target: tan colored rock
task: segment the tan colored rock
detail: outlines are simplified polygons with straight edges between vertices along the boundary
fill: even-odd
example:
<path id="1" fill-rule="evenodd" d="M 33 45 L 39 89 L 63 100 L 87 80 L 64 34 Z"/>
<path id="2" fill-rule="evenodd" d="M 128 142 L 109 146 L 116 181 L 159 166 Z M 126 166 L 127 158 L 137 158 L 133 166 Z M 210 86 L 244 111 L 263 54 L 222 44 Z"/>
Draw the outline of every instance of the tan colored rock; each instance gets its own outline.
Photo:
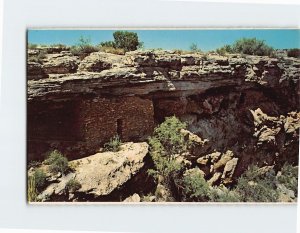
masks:
<path id="1" fill-rule="evenodd" d="M 200 165 L 207 165 L 209 161 L 209 157 L 207 155 L 202 157 L 201 157 L 197 159 L 197 163 Z"/>
<path id="2" fill-rule="evenodd" d="M 280 127 L 273 129 L 272 129 L 265 127 L 266 128 L 261 128 L 263 129 L 260 133 L 258 139 L 258 145 L 264 143 L 264 142 L 268 143 L 273 142 L 271 143 L 275 144 L 276 136 L 280 131 L 281 129 Z"/>
<path id="3" fill-rule="evenodd" d="M 208 183 L 212 186 L 219 182 L 221 178 L 222 174 L 221 172 L 218 172 L 214 173 L 212 177 L 208 180 Z"/>
<path id="4" fill-rule="evenodd" d="M 257 138 L 257 145 L 266 144 L 270 144 L 277 145 L 277 135 L 284 133 L 297 135 L 297 131 L 300 127 L 300 112 L 291 112 L 287 114 L 287 116 L 272 117 L 262 112 L 263 111 L 259 108 L 255 110 L 250 110 L 253 116 L 254 123 L 255 129 L 253 136 Z"/>
<path id="5" fill-rule="evenodd" d="M 168 188 L 161 184 L 158 184 L 155 192 L 155 201 L 158 202 L 163 202 L 172 201 L 173 198 L 172 198 L 170 190 Z"/>
<path id="6" fill-rule="evenodd" d="M 216 163 L 220 158 L 222 154 L 221 153 L 217 151 L 218 152 L 214 152 L 208 155 L 211 159 L 211 163 Z"/>
<path id="7" fill-rule="evenodd" d="M 216 171 L 220 169 L 225 166 L 227 162 L 231 160 L 233 157 L 234 156 L 232 151 L 228 150 L 227 149 L 226 153 L 222 154 L 222 155 L 219 161 L 214 164 L 213 165 L 213 171 Z"/>
<path id="8" fill-rule="evenodd" d="M 191 176 L 196 175 L 196 176 L 198 175 L 204 177 L 205 177 L 205 173 L 200 169 L 197 167 L 195 168 L 189 169 L 184 172 L 183 176 Z"/>
<path id="9" fill-rule="evenodd" d="M 77 191 L 92 194 L 96 196 L 107 195 L 122 185 L 133 177 L 144 165 L 144 159 L 148 152 L 148 143 L 127 143 L 121 146 L 121 150 L 117 152 L 110 152 L 98 153 L 94 155 L 81 159 L 72 161 L 74 163 L 78 164 L 75 169 L 76 179 L 81 185 L 81 188 Z"/>
<path id="10" fill-rule="evenodd" d="M 28 62 L 27 65 L 27 76 L 28 80 L 34 80 L 43 79 L 48 77 L 46 73 L 45 73 L 41 64 L 36 62 Z"/>
<path id="11" fill-rule="evenodd" d="M 222 181 L 225 185 L 226 184 L 232 183 L 233 180 L 232 180 L 234 172 L 236 168 L 238 162 L 238 158 L 234 158 L 230 160 L 226 163 L 226 164 L 224 168 L 223 173 L 221 179 L 222 177 Z"/>
<path id="12" fill-rule="evenodd" d="M 78 68 L 79 71 L 98 72 L 116 67 L 122 66 L 125 60 L 125 57 L 120 55 L 113 54 L 101 52 L 94 52 L 84 58 L 81 62 Z"/>
<path id="13" fill-rule="evenodd" d="M 140 202 L 141 200 L 140 196 L 136 193 L 131 196 L 125 199 L 123 202 Z"/>
<path id="14" fill-rule="evenodd" d="M 193 133 L 185 129 L 181 129 L 180 132 L 186 139 L 187 140 L 188 140 L 192 143 L 203 144 L 208 140 L 202 140 L 200 137 Z"/>
<path id="15" fill-rule="evenodd" d="M 286 133 L 293 133 L 297 131 L 300 127 L 300 112 L 292 112 L 288 114 L 288 115 L 284 121 L 284 129 Z"/>
<path id="16" fill-rule="evenodd" d="M 262 111 L 259 107 L 258 109 L 254 110 L 255 111 L 251 110 L 250 110 L 253 116 L 254 120 L 254 125 L 257 127 L 261 125 L 267 121 L 271 121 L 277 123 L 278 123 L 278 118 L 276 117 L 271 117 L 264 113 Z"/>
<path id="17" fill-rule="evenodd" d="M 74 173 L 70 173 L 66 175 L 61 177 L 62 178 L 57 179 L 58 182 L 50 184 L 47 188 L 38 195 L 37 200 L 42 201 L 47 201 L 52 198 L 52 196 L 56 195 L 57 196 L 66 195 L 66 185 L 68 182 L 69 181 L 75 177 L 75 175 Z"/>
<path id="18" fill-rule="evenodd" d="M 52 55 L 48 55 L 46 60 L 44 61 L 43 65 L 43 69 L 46 74 L 60 74 L 75 73 L 77 70 L 79 62 L 79 60 L 77 57 L 73 56 L 66 56 L 62 54 L 50 54 Z"/>

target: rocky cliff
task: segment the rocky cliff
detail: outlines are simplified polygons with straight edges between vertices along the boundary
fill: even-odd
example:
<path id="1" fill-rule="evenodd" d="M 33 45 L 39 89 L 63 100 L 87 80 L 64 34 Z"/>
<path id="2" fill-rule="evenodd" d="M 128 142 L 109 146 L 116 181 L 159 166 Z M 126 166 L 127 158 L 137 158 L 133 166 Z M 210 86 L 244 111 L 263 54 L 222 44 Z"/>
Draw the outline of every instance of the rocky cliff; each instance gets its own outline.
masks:
<path id="1" fill-rule="evenodd" d="M 200 167 L 212 183 L 230 183 L 233 176 L 239 176 L 252 162 L 262 166 L 283 164 L 286 160 L 297 165 L 300 119 L 299 108 L 300 86 L 299 82 L 300 60 L 295 58 L 274 58 L 233 54 L 222 56 L 215 54 L 180 54 L 170 51 L 135 51 L 120 55 L 98 52 L 79 57 L 73 55 L 66 49 L 45 48 L 38 50 L 28 50 L 28 64 L 27 68 L 28 88 L 28 160 L 41 160 L 49 150 L 59 149 L 70 159 L 79 159 L 98 152 L 105 142 L 117 134 L 125 141 L 141 142 L 151 135 L 155 126 L 163 121 L 165 117 L 175 115 L 188 124 L 188 130 L 205 142 L 188 156 L 188 160 Z M 32 59 L 39 54 L 42 49 L 46 56 L 38 60 Z"/>

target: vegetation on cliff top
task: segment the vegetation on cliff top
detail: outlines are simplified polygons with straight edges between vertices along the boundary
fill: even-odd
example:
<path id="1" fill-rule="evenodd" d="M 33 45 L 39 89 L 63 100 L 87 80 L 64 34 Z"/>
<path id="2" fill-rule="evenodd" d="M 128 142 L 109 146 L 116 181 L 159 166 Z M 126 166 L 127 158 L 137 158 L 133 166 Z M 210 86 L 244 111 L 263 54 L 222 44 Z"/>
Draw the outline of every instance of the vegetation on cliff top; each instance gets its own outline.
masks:
<path id="1" fill-rule="evenodd" d="M 270 56 L 274 52 L 274 48 L 266 44 L 264 40 L 259 40 L 255 38 L 241 38 L 233 43 L 232 45 L 225 45 L 222 47 L 217 49 L 216 52 L 220 54 L 221 55 L 223 55 L 227 53 L 238 53 L 251 55 L 266 56 Z"/>

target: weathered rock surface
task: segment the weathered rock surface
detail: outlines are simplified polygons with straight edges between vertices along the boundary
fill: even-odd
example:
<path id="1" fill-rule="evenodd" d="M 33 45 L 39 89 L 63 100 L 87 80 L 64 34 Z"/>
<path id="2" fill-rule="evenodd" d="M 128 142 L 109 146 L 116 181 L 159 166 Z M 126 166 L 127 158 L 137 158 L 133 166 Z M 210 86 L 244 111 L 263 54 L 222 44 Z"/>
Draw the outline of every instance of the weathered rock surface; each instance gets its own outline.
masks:
<path id="1" fill-rule="evenodd" d="M 140 196 L 136 193 L 131 196 L 125 199 L 123 202 L 140 202 L 141 200 Z"/>
<path id="2" fill-rule="evenodd" d="M 130 179 L 143 167 L 144 163 L 144 159 L 148 152 L 148 147 L 147 143 L 127 143 L 121 146 L 121 150 L 117 152 L 108 152 L 100 153 L 81 159 L 77 160 L 73 160 L 72 163 L 76 166 L 75 170 L 75 174 L 76 180 L 81 184 L 81 188 L 77 191 L 82 192 L 96 196 L 101 196 L 110 194 L 114 190 L 120 187 Z"/>
<path id="3" fill-rule="evenodd" d="M 37 79 L 41 79 L 46 78 L 48 77 L 45 71 L 40 63 L 34 62 L 28 62 L 27 65 L 27 76 L 28 80 Z"/>
<path id="4" fill-rule="evenodd" d="M 113 68 L 122 66 L 123 64 L 124 56 L 118 55 L 113 55 L 108 53 L 100 52 L 95 52 L 86 57 L 81 61 L 79 66 L 78 69 L 79 71 L 96 72 L 101 72 L 101 71 Z"/>
<path id="5" fill-rule="evenodd" d="M 187 123 L 187 130 L 182 131 L 186 139 L 192 142 L 194 146 L 184 155 L 179 156 L 178 160 L 185 164 L 185 168 L 199 167 L 211 185 L 232 185 L 250 164 L 256 164 L 260 167 L 275 166 L 285 162 L 298 163 L 299 130 L 300 126 L 300 84 L 299 79 L 300 59 L 284 57 L 280 59 L 261 56 L 247 56 L 235 54 L 224 56 L 213 54 L 180 54 L 170 51 L 139 51 L 129 52 L 124 55 L 117 55 L 100 52 L 91 53 L 82 60 L 68 51 L 60 49 L 46 50 L 47 56 L 39 62 L 28 62 L 28 143 L 29 159 L 39 160 L 50 149 L 59 149 L 70 158 L 81 158 L 88 154 L 94 154 L 112 137 L 118 134 L 123 141 L 144 141 L 153 131 L 154 127 L 166 117 L 175 115 Z M 103 159 L 112 155 L 107 154 L 103 157 L 94 155 L 95 163 L 88 163 L 87 159 L 83 158 L 84 163 L 77 168 L 86 171 L 75 176 L 84 183 L 79 191 L 97 196 L 108 195 L 129 179 L 132 173 L 142 168 L 142 160 L 135 161 L 138 165 L 131 167 L 122 156 L 114 155 L 119 161 L 106 167 L 113 170 L 101 170 L 93 180 L 85 178 L 105 163 Z M 157 191 L 161 200 L 168 200 L 169 190 L 165 187 L 158 186 Z M 123 174 L 123 179 L 112 177 L 119 168 Z M 36 56 L 39 51 L 29 49 L 28 56 Z M 130 192 L 126 197 L 133 196 Z M 108 180 L 98 184 L 103 179 Z"/>
<path id="6" fill-rule="evenodd" d="M 42 70 L 47 74 L 67 74 L 76 72 L 78 67 L 79 62 L 78 57 L 73 56 L 68 54 L 57 54 L 59 55 L 53 54 L 49 54 L 45 60 L 44 58 L 44 62 L 42 66 Z"/>
<path id="7" fill-rule="evenodd" d="M 53 174 L 47 178 L 47 182 L 50 183 L 38 196 L 38 200 L 43 201 L 54 201 L 67 199 L 77 201 L 83 200 L 85 196 L 89 196 L 95 200 L 102 196 L 108 197 L 113 191 L 116 191 L 122 187 L 138 173 L 139 173 L 145 164 L 145 158 L 148 153 L 148 143 L 126 143 L 121 146 L 120 152 L 104 152 L 89 156 L 82 159 L 70 161 L 68 166 L 72 167 L 72 171 L 65 175 L 58 176 Z M 80 188 L 74 192 L 70 193 L 66 186 L 71 179 L 75 180 L 80 184 Z M 139 202 L 140 198 L 138 194 L 134 194 L 123 201 L 130 202 Z M 47 170 L 44 165 L 43 170 Z"/>

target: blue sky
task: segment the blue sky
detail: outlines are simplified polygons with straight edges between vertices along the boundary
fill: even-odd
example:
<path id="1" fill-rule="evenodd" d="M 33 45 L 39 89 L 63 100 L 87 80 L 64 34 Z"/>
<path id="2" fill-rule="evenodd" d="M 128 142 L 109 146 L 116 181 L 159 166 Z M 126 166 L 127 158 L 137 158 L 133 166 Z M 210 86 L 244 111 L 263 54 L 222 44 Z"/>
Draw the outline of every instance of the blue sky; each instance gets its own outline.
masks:
<path id="1" fill-rule="evenodd" d="M 193 43 L 197 44 L 199 48 L 205 51 L 213 50 L 222 46 L 225 44 L 231 44 L 236 40 L 243 37 L 256 37 L 257 39 L 264 40 L 271 46 L 278 49 L 287 48 L 300 48 L 300 30 L 294 29 L 265 29 L 257 30 L 259 29 L 248 30 L 227 30 L 221 29 L 223 30 L 127 30 L 130 31 L 137 32 L 140 40 L 144 42 L 144 48 L 151 48 L 176 49 L 189 49 L 190 45 Z M 28 30 L 28 42 L 38 44 L 53 44 L 60 43 L 68 45 L 75 45 L 81 36 L 86 38 L 90 38 L 92 44 L 96 45 L 103 41 L 113 40 L 113 32 L 116 30 Z"/>

